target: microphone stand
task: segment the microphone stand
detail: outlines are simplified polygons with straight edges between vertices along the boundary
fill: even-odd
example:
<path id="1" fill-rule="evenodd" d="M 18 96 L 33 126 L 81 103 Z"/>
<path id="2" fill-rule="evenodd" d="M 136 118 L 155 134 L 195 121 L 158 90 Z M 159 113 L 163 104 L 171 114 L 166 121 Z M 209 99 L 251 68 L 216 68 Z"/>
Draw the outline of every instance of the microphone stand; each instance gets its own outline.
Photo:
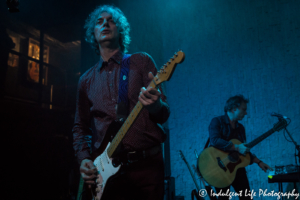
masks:
<path id="1" fill-rule="evenodd" d="M 295 154 L 295 157 L 298 157 L 298 161 L 300 165 L 300 152 L 299 154 L 300 150 L 300 145 L 297 144 L 287 129 L 287 126 L 284 127 L 286 128 L 284 128 L 288 134 L 295 146 L 298 151 L 298 154 Z M 288 118 L 279 114 L 274 115 L 274 112 L 272 116 L 276 116 L 277 117 L 279 121 L 284 120 L 285 117 L 285 119 Z"/>
<path id="2" fill-rule="evenodd" d="M 297 151 L 298 149 L 298 154 L 295 154 L 295 156 L 298 156 L 298 161 L 300 164 L 300 153 L 299 155 L 300 149 L 300 145 L 297 145 L 297 144 L 287 129 L 286 127 L 285 129 L 292 141 L 296 147 Z"/>
<path id="3" fill-rule="evenodd" d="M 300 164 L 300 154 L 299 153 L 300 149 L 300 145 L 297 145 L 297 144 L 289 132 L 285 126 L 285 129 L 292 141 L 296 147 L 297 151 L 298 149 L 298 154 L 295 154 L 295 157 L 298 156 L 298 161 Z M 300 182 L 300 173 L 299 170 L 298 172 L 299 168 L 300 167 L 296 166 L 297 168 L 298 178 Z M 296 186 L 295 181 L 294 184 L 294 188 L 296 188 Z M 298 192 L 297 189 L 296 190 L 296 192 Z"/>

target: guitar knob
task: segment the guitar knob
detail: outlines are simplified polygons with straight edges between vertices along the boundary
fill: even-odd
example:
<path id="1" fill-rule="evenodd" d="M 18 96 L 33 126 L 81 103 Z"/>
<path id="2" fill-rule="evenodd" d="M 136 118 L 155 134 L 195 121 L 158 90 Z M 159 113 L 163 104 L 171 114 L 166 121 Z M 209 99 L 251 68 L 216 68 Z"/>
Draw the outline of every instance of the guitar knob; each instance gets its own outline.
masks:
<path id="1" fill-rule="evenodd" d="M 97 193 L 100 192 L 100 188 L 97 187 L 96 190 Z"/>
<path id="2" fill-rule="evenodd" d="M 114 167 L 118 167 L 121 163 L 120 159 L 119 158 L 115 158 L 112 160 L 112 164 Z"/>

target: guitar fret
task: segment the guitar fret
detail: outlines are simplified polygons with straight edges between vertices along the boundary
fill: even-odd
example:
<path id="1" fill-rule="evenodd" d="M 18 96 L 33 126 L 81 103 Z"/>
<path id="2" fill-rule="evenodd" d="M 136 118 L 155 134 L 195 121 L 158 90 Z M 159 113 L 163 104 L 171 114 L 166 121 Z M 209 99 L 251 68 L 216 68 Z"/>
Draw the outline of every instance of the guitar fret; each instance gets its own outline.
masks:
<path id="1" fill-rule="evenodd" d="M 286 120 L 281 120 L 283 121 L 278 122 L 273 128 L 267 131 L 267 132 L 255 139 L 251 142 L 246 145 L 247 147 L 251 148 L 253 147 L 260 142 L 275 132 L 280 130 L 284 128 L 285 126 L 286 128 L 287 122 Z"/>

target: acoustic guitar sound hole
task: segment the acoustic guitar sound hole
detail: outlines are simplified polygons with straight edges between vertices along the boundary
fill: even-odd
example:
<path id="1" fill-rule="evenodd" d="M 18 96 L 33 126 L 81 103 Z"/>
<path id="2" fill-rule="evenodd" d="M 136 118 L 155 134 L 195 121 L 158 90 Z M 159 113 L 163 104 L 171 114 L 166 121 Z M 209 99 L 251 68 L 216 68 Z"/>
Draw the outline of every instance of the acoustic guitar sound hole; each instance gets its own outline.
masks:
<path id="1" fill-rule="evenodd" d="M 237 152 L 231 152 L 228 156 L 228 157 L 230 161 L 230 162 L 235 163 L 239 160 L 239 153 Z"/>

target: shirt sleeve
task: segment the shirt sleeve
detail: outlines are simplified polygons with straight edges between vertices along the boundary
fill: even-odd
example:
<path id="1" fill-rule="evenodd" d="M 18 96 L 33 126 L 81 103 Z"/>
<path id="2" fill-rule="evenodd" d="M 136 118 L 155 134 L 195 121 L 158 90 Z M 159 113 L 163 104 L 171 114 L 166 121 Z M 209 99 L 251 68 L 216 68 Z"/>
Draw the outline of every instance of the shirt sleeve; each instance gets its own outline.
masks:
<path id="1" fill-rule="evenodd" d="M 73 135 L 73 147 L 75 151 L 75 156 L 76 156 L 79 163 L 80 165 L 82 160 L 87 158 L 89 159 L 91 158 L 90 154 L 91 150 L 91 140 L 92 136 L 90 126 L 90 119 L 89 102 L 86 91 L 85 83 L 83 79 L 83 77 L 81 77 L 78 84 L 77 94 L 76 105 L 75 121 L 74 124 L 72 131 Z"/>
<path id="2" fill-rule="evenodd" d="M 162 124 L 166 122 L 169 117 L 170 113 L 170 109 L 168 104 L 167 102 L 167 98 L 164 89 L 163 83 L 158 86 L 158 88 L 161 93 L 162 106 L 160 110 L 156 113 L 155 114 L 151 113 L 149 113 L 150 117 L 150 119 L 156 123 Z M 152 72 L 155 77 L 157 73 L 157 68 L 155 63 L 151 56 L 147 54 L 146 55 L 146 66 L 144 69 L 143 75 L 144 85 L 148 86 L 149 85 L 151 81 L 148 77 L 148 73 L 151 72 Z"/>
<path id="3" fill-rule="evenodd" d="M 222 139 L 221 128 L 221 124 L 220 120 L 217 119 L 219 118 L 213 118 L 209 126 L 209 130 L 210 144 L 215 147 L 223 151 L 224 151 L 228 152 L 232 146 L 233 144 L 232 142 Z"/>

